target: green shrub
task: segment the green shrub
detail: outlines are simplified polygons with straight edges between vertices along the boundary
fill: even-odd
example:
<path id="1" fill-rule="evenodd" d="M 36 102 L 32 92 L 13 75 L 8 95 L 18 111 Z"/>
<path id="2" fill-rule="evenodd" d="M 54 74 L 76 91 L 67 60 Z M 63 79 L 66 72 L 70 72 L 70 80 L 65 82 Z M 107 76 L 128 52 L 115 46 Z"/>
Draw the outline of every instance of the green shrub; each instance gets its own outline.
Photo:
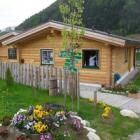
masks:
<path id="1" fill-rule="evenodd" d="M 9 68 L 7 68 L 6 73 L 6 80 L 5 78 L 7 86 L 12 86 L 14 82 L 14 80 L 12 76 L 12 74 Z"/>
<path id="2" fill-rule="evenodd" d="M 118 85 L 114 87 L 113 86 L 112 91 L 119 92 L 126 92 L 128 90 L 126 88 L 121 86 L 122 85 Z"/>
<path id="3" fill-rule="evenodd" d="M 129 85 L 128 87 L 128 91 L 133 94 L 138 93 L 139 88 L 137 87 L 139 86 L 133 85 Z"/>
<path id="4" fill-rule="evenodd" d="M 10 116 L 6 116 L 4 117 L 3 117 L 2 121 L 2 125 L 5 126 L 9 126 L 11 123 L 11 117 Z"/>

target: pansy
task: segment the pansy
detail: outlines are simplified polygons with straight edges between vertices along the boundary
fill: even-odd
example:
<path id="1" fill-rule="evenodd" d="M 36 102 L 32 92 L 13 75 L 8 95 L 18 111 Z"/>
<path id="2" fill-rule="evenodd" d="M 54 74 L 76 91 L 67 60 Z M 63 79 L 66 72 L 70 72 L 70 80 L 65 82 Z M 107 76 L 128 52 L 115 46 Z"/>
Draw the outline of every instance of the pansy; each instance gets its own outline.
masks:
<path id="1" fill-rule="evenodd" d="M 14 117 L 12 121 L 12 124 L 16 126 L 16 125 L 20 125 L 21 123 L 25 121 L 26 117 L 26 116 L 22 114 L 19 114 L 15 116 Z"/>
<path id="2" fill-rule="evenodd" d="M 48 126 L 44 124 L 40 121 L 41 122 L 36 123 L 33 127 L 36 132 L 40 134 L 43 133 L 48 130 Z"/>
<path id="3" fill-rule="evenodd" d="M 44 134 L 40 135 L 40 140 L 53 140 L 51 133 L 47 133 L 49 134 Z"/>

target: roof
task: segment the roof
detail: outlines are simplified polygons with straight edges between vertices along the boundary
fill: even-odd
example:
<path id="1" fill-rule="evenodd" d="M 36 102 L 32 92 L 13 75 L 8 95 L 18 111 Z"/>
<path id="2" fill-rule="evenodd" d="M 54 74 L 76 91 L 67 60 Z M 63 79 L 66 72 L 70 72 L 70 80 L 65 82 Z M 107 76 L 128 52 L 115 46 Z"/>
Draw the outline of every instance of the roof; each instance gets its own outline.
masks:
<path id="1" fill-rule="evenodd" d="M 138 46 L 140 45 L 140 41 L 138 40 L 136 40 L 120 36 L 115 35 L 100 31 L 96 30 L 88 29 L 90 28 L 85 28 L 85 32 L 84 36 L 88 38 L 97 40 L 109 43 L 110 44 L 121 46 L 129 45 L 133 45 Z M 13 44 L 17 42 L 19 42 L 23 39 L 25 39 L 25 38 L 33 35 L 48 28 L 50 28 L 50 27 L 60 31 L 62 31 L 64 28 L 69 29 L 71 28 L 70 25 L 60 22 L 52 21 L 46 23 L 29 30 L 14 37 L 3 42 L 2 44 L 4 45 L 8 45 Z M 79 26 L 75 27 L 76 29 L 77 27 L 79 31 L 80 31 L 81 27 L 78 27 Z"/>
<path id="2" fill-rule="evenodd" d="M 8 38 L 12 36 L 15 36 L 19 34 L 16 32 L 10 32 L 8 33 L 7 33 L 3 35 L 0 36 L 0 42 L 1 42 Z"/>

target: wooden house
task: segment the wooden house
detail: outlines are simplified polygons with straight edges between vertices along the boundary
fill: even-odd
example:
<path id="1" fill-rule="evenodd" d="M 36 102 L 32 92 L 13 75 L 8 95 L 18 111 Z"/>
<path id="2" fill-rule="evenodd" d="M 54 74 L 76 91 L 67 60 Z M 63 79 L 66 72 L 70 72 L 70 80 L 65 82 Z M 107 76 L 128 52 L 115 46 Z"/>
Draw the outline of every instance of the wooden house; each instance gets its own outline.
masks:
<path id="1" fill-rule="evenodd" d="M 136 40 L 126 38 L 95 30 L 85 29 L 85 32 L 83 40 L 83 44 L 80 49 L 82 55 L 82 59 L 77 65 L 80 70 L 80 81 L 84 83 L 97 84 L 109 86 L 114 83 L 114 75 L 116 74 L 120 75 L 120 79 L 117 83 L 121 83 L 122 80 L 129 75 L 135 70 L 135 49 L 140 47 L 140 42 Z M 24 63 L 28 63 L 38 65 L 52 65 L 56 67 L 62 68 L 64 64 L 64 58 L 59 57 L 60 51 L 62 48 L 62 40 L 61 31 L 65 28 L 69 29 L 69 26 L 59 22 L 52 21 L 47 23 L 46 23 L 35 28 L 29 30 L 16 36 L 4 41 L 2 44 L 7 48 L 7 52 L 5 51 L 5 55 L 9 54 L 6 61 L 11 62 Z M 91 56 L 96 56 L 95 64 L 90 67 L 89 60 Z"/>
<path id="2" fill-rule="evenodd" d="M 7 61 L 8 57 L 8 52 L 6 47 L 2 45 L 2 42 L 6 40 L 11 38 L 12 37 L 16 36 L 18 33 L 14 32 L 11 32 L 7 33 L 3 35 L 0 36 L 0 60 L 3 61 Z"/>

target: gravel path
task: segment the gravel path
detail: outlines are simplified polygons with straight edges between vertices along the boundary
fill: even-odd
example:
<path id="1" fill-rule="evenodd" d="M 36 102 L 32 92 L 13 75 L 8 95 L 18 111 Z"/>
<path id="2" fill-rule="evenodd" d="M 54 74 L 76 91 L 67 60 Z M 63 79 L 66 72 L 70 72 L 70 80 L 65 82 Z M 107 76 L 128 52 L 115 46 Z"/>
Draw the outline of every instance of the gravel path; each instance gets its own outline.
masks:
<path id="1" fill-rule="evenodd" d="M 139 93 L 139 97 L 138 99 L 134 99 L 126 96 L 113 94 L 107 93 L 102 93 L 98 92 L 97 95 L 97 99 L 100 101 L 102 101 L 112 106 L 122 109 L 129 109 L 137 113 L 138 114 L 140 114 L 140 95 Z M 81 97 L 86 98 L 93 98 L 94 96 L 94 90 L 87 87 L 87 90 L 85 87 L 85 90 L 81 90 Z"/>

